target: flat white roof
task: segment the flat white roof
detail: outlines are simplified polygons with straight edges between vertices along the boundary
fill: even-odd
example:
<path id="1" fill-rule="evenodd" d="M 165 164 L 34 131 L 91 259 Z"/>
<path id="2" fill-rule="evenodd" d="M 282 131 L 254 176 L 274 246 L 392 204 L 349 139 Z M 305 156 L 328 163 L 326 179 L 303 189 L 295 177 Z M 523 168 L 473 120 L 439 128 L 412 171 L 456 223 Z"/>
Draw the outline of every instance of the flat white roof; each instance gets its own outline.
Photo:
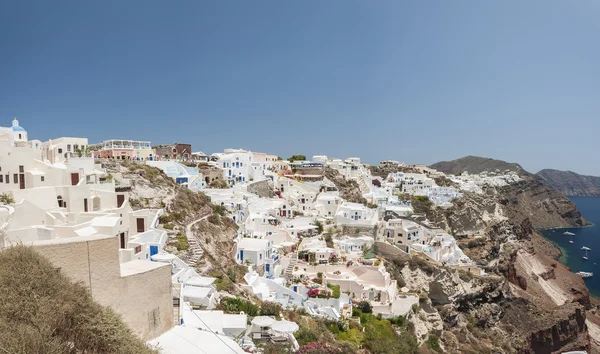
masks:
<path id="1" fill-rule="evenodd" d="M 153 262 L 145 260 L 135 260 L 127 262 L 120 264 L 121 276 L 123 277 L 143 273 L 157 269 L 163 267 L 170 267 L 170 265 L 166 263 L 157 262 Z"/>
<path id="2" fill-rule="evenodd" d="M 111 227 L 112 227 L 116 226 L 119 221 L 120 217 L 116 216 L 103 216 L 92 219 L 92 226 Z"/>
<path id="3" fill-rule="evenodd" d="M 216 278 L 209 277 L 195 276 L 193 277 L 192 277 L 186 281 L 185 282 L 186 285 L 198 286 L 203 287 L 209 286 L 215 282 Z"/>
<path id="4" fill-rule="evenodd" d="M 242 249 L 247 250 L 259 251 L 268 248 L 268 246 L 269 240 L 265 239 L 264 239 L 243 238 L 239 243 L 238 248 Z"/>
<path id="5" fill-rule="evenodd" d="M 193 354 L 224 353 L 229 353 L 246 354 L 235 341 L 226 336 L 214 334 L 208 331 L 199 330 L 193 327 L 179 326 L 175 326 L 160 336 L 148 342 L 152 346 L 158 348 L 161 354 L 182 354 L 180 353 Z"/>

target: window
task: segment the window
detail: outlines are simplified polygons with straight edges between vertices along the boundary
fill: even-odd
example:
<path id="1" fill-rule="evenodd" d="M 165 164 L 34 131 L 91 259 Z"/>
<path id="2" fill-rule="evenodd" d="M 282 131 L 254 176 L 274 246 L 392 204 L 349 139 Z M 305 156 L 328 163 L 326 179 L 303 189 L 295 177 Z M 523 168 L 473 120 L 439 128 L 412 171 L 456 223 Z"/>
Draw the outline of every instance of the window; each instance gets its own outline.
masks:
<path id="1" fill-rule="evenodd" d="M 0 183 L 4 182 L 3 181 L 3 175 L 0 175 Z"/>
<path id="2" fill-rule="evenodd" d="M 59 155 L 60 154 L 62 154 L 62 150 L 63 151 L 60 147 L 58 150 Z"/>
<path id="3" fill-rule="evenodd" d="M 262 254 L 259 254 L 259 260 L 262 260 Z"/>
<path id="4" fill-rule="evenodd" d="M 67 151 L 70 152 L 71 150 L 71 146 L 69 143 L 67 146 Z"/>
<path id="5" fill-rule="evenodd" d="M 19 172 L 22 173 L 24 172 L 24 166 L 19 166 Z"/>
<path id="6" fill-rule="evenodd" d="M 20 133 L 19 135 L 19 139 L 22 139 L 22 135 Z"/>
<path id="7" fill-rule="evenodd" d="M 13 177 L 14 182 L 15 184 L 18 183 L 18 174 L 14 174 Z"/>
<path id="8" fill-rule="evenodd" d="M 44 182 L 45 181 L 45 177 L 43 176 L 41 176 L 41 182 Z"/>
<path id="9" fill-rule="evenodd" d="M 158 307 L 153 310 L 148 312 L 148 318 L 149 330 L 152 331 L 160 327 L 161 322 L 160 318 L 160 314 L 159 307 Z"/>
<path id="10" fill-rule="evenodd" d="M 6 175 L 5 176 L 5 183 L 7 183 L 8 184 L 10 179 L 8 174 Z"/>

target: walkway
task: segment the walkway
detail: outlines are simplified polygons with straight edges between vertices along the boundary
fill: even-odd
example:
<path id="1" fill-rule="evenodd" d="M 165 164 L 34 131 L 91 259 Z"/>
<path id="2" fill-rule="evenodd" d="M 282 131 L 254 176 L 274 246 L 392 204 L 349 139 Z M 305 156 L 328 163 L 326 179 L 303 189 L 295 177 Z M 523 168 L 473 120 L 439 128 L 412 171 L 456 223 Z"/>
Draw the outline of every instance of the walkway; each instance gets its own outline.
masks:
<path id="1" fill-rule="evenodd" d="M 181 258 L 189 265 L 193 267 L 197 264 L 198 260 L 202 257 L 204 253 L 204 249 L 200 244 L 197 238 L 193 235 L 192 231 L 192 227 L 197 223 L 202 221 L 208 218 L 212 214 L 209 214 L 188 224 L 186 227 L 186 236 L 191 252 L 191 256 L 186 255 Z"/>

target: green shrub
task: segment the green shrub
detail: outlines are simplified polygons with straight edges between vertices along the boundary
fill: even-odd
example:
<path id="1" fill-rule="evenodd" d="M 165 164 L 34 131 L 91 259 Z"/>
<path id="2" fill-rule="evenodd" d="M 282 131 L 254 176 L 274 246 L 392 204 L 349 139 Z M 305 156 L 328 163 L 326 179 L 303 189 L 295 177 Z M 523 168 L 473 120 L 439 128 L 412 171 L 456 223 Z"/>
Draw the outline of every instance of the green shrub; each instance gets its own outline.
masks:
<path id="1" fill-rule="evenodd" d="M 5 193 L 6 194 L 0 194 L 0 204 L 14 204 L 15 202 L 14 198 L 10 195 Z"/>
<path id="2" fill-rule="evenodd" d="M 184 251 L 189 249 L 189 245 L 188 240 L 186 236 L 182 234 L 177 234 L 176 239 L 177 237 L 176 247 L 178 251 Z"/>
<path id="3" fill-rule="evenodd" d="M 439 341 L 439 337 L 433 333 L 430 333 L 428 336 L 426 343 L 429 348 L 437 352 L 441 352 L 441 347 Z"/>
<path id="4" fill-rule="evenodd" d="M 174 228 L 174 226 L 172 224 L 168 223 L 167 223 L 163 225 L 163 228 L 169 230 L 173 230 Z"/>
<path id="5" fill-rule="evenodd" d="M 224 311 L 226 313 L 238 313 L 243 312 L 247 315 L 251 317 L 257 316 L 259 313 L 259 307 L 252 303 L 239 297 L 232 298 L 228 297 L 223 297 L 220 301 L 217 309 Z"/>
<path id="6" fill-rule="evenodd" d="M 225 206 L 217 205 L 213 205 L 213 213 L 221 216 L 225 216 L 226 215 L 228 211 L 226 207 Z"/>
<path id="7" fill-rule="evenodd" d="M 340 295 L 341 295 L 340 286 L 327 283 L 327 287 L 332 290 L 332 294 L 331 297 L 338 299 L 339 299 Z"/>
<path id="8" fill-rule="evenodd" d="M 324 227 L 322 222 L 317 220 L 317 221 L 314 222 L 314 225 L 317 226 L 317 230 L 318 234 L 319 234 L 323 233 Z"/>
<path id="9" fill-rule="evenodd" d="M 364 313 L 372 313 L 372 306 L 369 301 L 362 301 L 358 303 L 357 306 L 363 314 Z"/>
<path id="10" fill-rule="evenodd" d="M 299 345 L 302 346 L 308 343 L 318 341 L 318 337 L 316 333 L 315 333 L 309 328 L 301 325 L 299 329 L 294 335 Z"/>

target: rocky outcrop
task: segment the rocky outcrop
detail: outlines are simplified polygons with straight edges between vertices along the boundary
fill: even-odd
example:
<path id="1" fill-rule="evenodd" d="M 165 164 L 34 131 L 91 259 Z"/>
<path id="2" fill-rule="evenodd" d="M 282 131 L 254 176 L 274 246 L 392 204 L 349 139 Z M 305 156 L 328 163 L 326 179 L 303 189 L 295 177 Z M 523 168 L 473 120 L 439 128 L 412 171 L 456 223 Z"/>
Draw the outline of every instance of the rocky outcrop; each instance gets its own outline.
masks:
<path id="1" fill-rule="evenodd" d="M 265 180 L 261 181 L 255 182 L 248 184 L 247 188 L 247 192 L 255 194 L 262 198 L 270 198 L 275 196 L 273 184 L 273 181 L 269 180 Z"/>
<path id="2" fill-rule="evenodd" d="M 600 197 L 600 177 L 581 175 L 571 171 L 562 171 L 550 169 L 545 169 L 538 172 L 536 175 L 543 179 L 546 184 L 567 196 L 583 196 Z"/>
<path id="3" fill-rule="evenodd" d="M 333 183 L 336 187 L 340 193 L 340 197 L 349 202 L 364 204 L 367 205 L 367 200 L 363 196 L 360 190 L 360 188 L 357 182 L 353 180 L 348 180 L 336 170 L 331 168 L 325 168 L 323 171 L 323 176 Z"/>
<path id="4" fill-rule="evenodd" d="M 526 173 L 520 165 L 516 163 L 510 163 L 503 161 L 489 158 L 473 156 L 467 156 L 456 160 L 439 162 L 431 165 L 429 167 L 448 174 L 458 175 L 467 172 L 470 174 L 478 174 L 482 172 L 498 172 L 502 173 L 508 171 L 515 172 L 519 174 Z"/>

